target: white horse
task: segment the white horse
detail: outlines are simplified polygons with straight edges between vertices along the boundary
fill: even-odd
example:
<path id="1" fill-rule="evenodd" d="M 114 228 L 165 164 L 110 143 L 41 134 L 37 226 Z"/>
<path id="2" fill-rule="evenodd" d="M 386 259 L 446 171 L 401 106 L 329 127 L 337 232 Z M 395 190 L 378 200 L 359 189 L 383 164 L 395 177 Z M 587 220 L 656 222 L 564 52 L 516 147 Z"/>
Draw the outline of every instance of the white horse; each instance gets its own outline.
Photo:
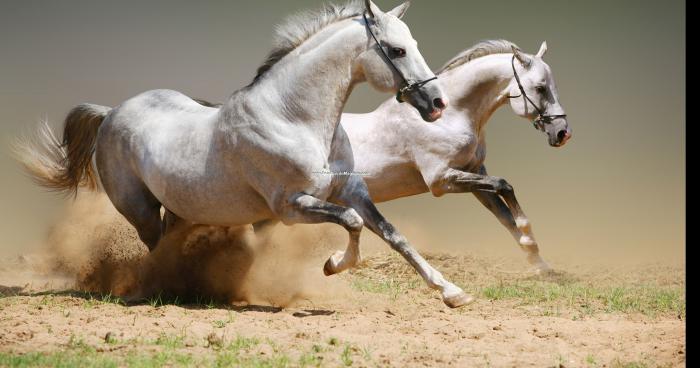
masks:
<path id="1" fill-rule="evenodd" d="M 334 254 L 323 267 L 326 274 L 338 273 L 357 264 L 360 259 L 359 238 L 363 225 L 375 232 L 411 263 L 431 287 L 440 291 L 445 304 L 455 308 L 473 299 L 430 266 L 375 208 L 362 177 L 332 174 L 353 171 L 353 155 L 346 137 L 337 135 L 341 112 L 350 93 L 357 83 L 367 81 L 377 90 L 398 92 L 397 98 L 411 103 L 426 121 L 436 121 L 447 104 L 435 78 L 419 52 L 407 26 L 400 20 L 408 6 L 407 2 L 386 13 L 368 0 L 364 4 L 355 2 L 342 6 L 327 6 L 318 12 L 299 15 L 278 30 L 278 43 L 250 85 L 234 93 L 220 109 L 206 107 L 178 92 L 163 89 L 145 92 L 113 108 L 86 104 L 74 108 L 66 119 L 62 144 L 55 139 L 49 130 L 44 130 L 44 152 L 25 148 L 27 165 L 39 183 L 51 188 L 71 192 L 83 184 L 95 189 L 97 172 L 105 191 L 116 208 L 137 230 L 141 239 L 152 249 L 167 229 L 180 218 L 196 224 L 239 226 L 272 219 L 288 224 L 333 222 L 341 225 L 350 233 L 347 251 Z M 160 216 L 161 206 L 167 209 L 165 219 Z M 94 151 L 95 167 L 90 166 Z"/>
<path id="2" fill-rule="evenodd" d="M 472 192 L 482 204 L 488 208 L 513 235 L 527 255 L 527 259 L 539 272 L 550 268 L 541 257 L 528 220 L 516 200 L 513 189 L 504 179 L 487 175 L 485 165 L 485 126 L 494 111 L 509 102 L 515 114 L 534 121 L 536 127 L 546 133 L 550 146 L 561 147 L 571 138 L 572 133 L 561 105 L 551 69 L 542 59 L 548 47 L 544 42 L 536 55 L 525 54 L 510 42 L 502 40 L 482 42 L 462 52 L 446 64 L 437 74 L 451 104 L 444 112 L 441 120 L 433 124 L 426 124 L 410 109 L 388 100 L 374 111 L 366 114 L 343 114 L 341 124 L 351 143 L 357 172 L 367 173 L 364 178 L 376 203 L 430 191 L 436 197 L 449 193 Z"/>

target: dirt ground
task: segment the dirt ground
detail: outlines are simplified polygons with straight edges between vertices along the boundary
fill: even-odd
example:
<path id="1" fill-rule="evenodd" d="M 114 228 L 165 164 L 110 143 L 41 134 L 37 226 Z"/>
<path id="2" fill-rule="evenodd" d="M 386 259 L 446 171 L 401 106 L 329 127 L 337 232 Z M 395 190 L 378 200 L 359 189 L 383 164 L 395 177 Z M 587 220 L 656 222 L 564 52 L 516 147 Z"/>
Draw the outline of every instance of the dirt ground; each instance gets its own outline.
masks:
<path id="1" fill-rule="evenodd" d="M 606 311 L 605 301 L 586 310 L 577 301 L 558 296 L 538 301 L 524 301 L 522 297 L 489 298 L 482 292 L 476 302 L 461 309 L 453 310 L 444 306 L 435 294 L 411 277 L 397 271 L 402 268 L 387 265 L 401 260 L 385 255 L 369 259 L 359 272 L 339 276 L 325 287 L 338 287 L 330 296 L 299 300 L 286 308 L 257 305 L 225 305 L 207 302 L 190 303 L 150 300 L 125 306 L 103 295 L 68 292 L 52 292 L 0 298 L 0 351 L 14 355 L 35 352 L 73 351 L 80 355 L 85 348 L 99 355 L 129 358 L 131 354 L 156 354 L 167 351 L 199 360 L 208 356 L 214 361 L 230 345 L 250 345 L 234 352 L 245 364 L 265 366 L 369 366 L 542 367 L 546 366 L 597 367 L 685 366 L 685 311 L 678 306 L 660 310 L 657 316 L 631 306 L 629 311 Z M 480 276 L 478 285 L 467 289 L 484 289 L 501 281 L 510 284 L 521 282 L 550 283 L 544 279 L 494 273 L 492 283 Z M 483 269 L 484 264 L 464 257 L 443 256 L 431 259 L 442 265 L 473 266 L 473 273 Z M 641 270 L 646 276 L 668 278 L 669 269 Z M 379 274 L 377 281 L 367 277 L 368 272 Z M 447 275 L 455 276 L 456 266 Z M 167 365 L 178 363 L 166 359 Z"/>
<path id="2" fill-rule="evenodd" d="M 114 214 L 83 207 L 56 227 L 50 237 L 51 251 L 5 260 L 0 263 L 0 366 L 205 366 L 284 367 L 308 366 L 405 367 L 685 367 L 685 270 L 680 266 L 653 264 L 626 266 L 574 265 L 552 259 L 555 271 L 546 275 L 534 275 L 522 259 L 502 259 L 462 253 L 428 253 L 426 258 L 448 278 L 476 297 L 476 302 L 459 309 L 449 309 L 440 301 L 438 293 L 427 288 L 407 263 L 394 254 L 372 246 L 358 269 L 326 278 L 321 267 L 333 248 L 343 248 L 345 234 L 311 227 L 276 228 L 262 244 L 237 231 L 207 228 L 185 233 L 163 243 L 149 255 L 124 223 L 114 222 Z M 74 218 L 90 218 L 89 225 Z"/>

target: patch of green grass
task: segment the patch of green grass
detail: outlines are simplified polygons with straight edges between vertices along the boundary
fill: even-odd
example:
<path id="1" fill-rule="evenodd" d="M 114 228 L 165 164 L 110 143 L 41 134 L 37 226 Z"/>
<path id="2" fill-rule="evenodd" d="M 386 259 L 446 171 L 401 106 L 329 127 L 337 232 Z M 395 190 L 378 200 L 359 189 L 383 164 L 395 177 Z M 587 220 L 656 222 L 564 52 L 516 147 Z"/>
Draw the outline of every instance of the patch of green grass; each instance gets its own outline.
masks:
<path id="1" fill-rule="evenodd" d="M 638 361 L 624 362 L 617 359 L 611 363 L 611 368 L 646 368 L 650 367 L 646 363 Z"/>
<path id="2" fill-rule="evenodd" d="M 152 354 L 141 354 L 134 352 L 129 353 L 124 359 L 124 362 L 127 366 L 141 368 L 160 367 L 168 365 L 172 365 L 176 361 L 184 361 L 186 357 L 181 354 L 171 351 L 160 351 Z"/>
<path id="3" fill-rule="evenodd" d="M 167 366 L 172 367 L 199 367 L 203 366 L 216 367 L 269 368 L 279 368 L 293 366 L 292 361 L 286 354 L 276 353 L 271 356 L 263 357 L 250 353 L 250 349 L 258 345 L 260 340 L 256 338 L 239 337 L 225 348 L 217 351 L 213 354 L 195 356 L 179 350 L 183 346 L 180 337 L 161 336 L 154 341 L 146 342 L 159 346 L 162 350 L 149 353 L 142 353 L 142 346 L 133 346 L 131 351 L 121 356 L 112 356 L 98 352 L 77 337 L 72 337 L 66 350 L 46 353 L 17 354 L 0 352 L 0 367 L 57 367 L 61 368 L 78 367 L 120 367 L 124 366 L 140 368 L 146 368 Z M 299 360 L 299 366 L 319 366 L 322 358 L 309 356 Z"/>
<path id="4" fill-rule="evenodd" d="M 163 333 L 152 343 L 155 345 L 162 346 L 166 348 L 175 349 L 182 348 L 185 346 L 184 341 L 184 337 L 179 335 L 168 335 Z"/>
<path id="5" fill-rule="evenodd" d="M 558 367 L 565 367 L 567 364 L 568 363 L 563 355 L 559 354 L 558 354 L 555 359 L 555 366 Z"/>
<path id="6" fill-rule="evenodd" d="M 216 308 L 216 304 L 214 300 L 212 299 L 211 298 L 207 304 L 206 303 L 206 308 L 208 309 L 212 309 Z"/>
<path id="7" fill-rule="evenodd" d="M 228 351 L 238 352 L 242 350 L 248 350 L 260 344 L 260 339 L 253 337 L 253 338 L 241 336 L 240 335 L 226 347 Z"/>
<path id="8" fill-rule="evenodd" d="M 91 309 L 98 305 L 99 301 L 99 300 L 94 298 L 92 295 L 93 294 L 87 294 L 86 298 L 85 299 L 82 304 L 83 308 L 86 309 Z"/>
<path id="9" fill-rule="evenodd" d="M 81 306 L 85 309 L 91 309 L 101 304 L 108 304 L 123 305 L 125 304 L 121 298 L 112 295 L 111 293 L 107 294 L 94 294 L 87 292 L 89 293 L 81 293 L 79 294 L 84 300 Z M 44 296 L 40 302 L 41 304 L 46 306 L 50 305 L 54 302 L 54 298 L 51 296 Z"/>
<path id="10" fill-rule="evenodd" d="M 0 366 L 5 367 L 67 367 L 96 367 L 106 367 L 106 368 L 119 366 L 119 362 L 114 358 L 94 353 L 78 353 L 67 351 L 66 352 L 44 353 L 30 353 L 23 355 L 16 355 L 5 353 L 0 353 Z"/>
<path id="11" fill-rule="evenodd" d="M 655 362 L 647 356 L 642 356 L 641 360 L 633 360 L 631 361 L 621 360 L 618 358 L 612 361 L 608 366 L 611 368 L 652 368 L 650 367 L 659 368 L 670 368 L 674 366 L 674 364 L 670 362 L 661 364 Z"/>
<path id="12" fill-rule="evenodd" d="M 277 355 L 270 357 L 241 357 L 227 352 L 223 352 L 216 357 L 209 365 L 215 367 L 231 367 L 254 368 L 285 368 L 290 366 L 291 362 L 290 358 L 285 355 Z"/>
<path id="13" fill-rule="evenodd" d="M 105 343 L 109 344 L 114 345 L 119 343 L 119 340 L 115 337 L 113 333 L 110 332 L 106 334 L 104 339 Z"/>
<path id="14" fill-rule="evenodd" d="M 43 306 L 47 306 L 51 305 L 53 301 L 53 297 L 48 295 L 44 295 L 39 302 L 39 304 Z"/>
<path id="15" fill-rule="evenodd" d="M 102 295 L 101 302 L 107 304 L 124 305 L 124 303 L 122 299 L 118 297 L 114 296 L 110 293 L 108 294 Z"/>
<path id="16" fill-rule="evenodd" d="M 156 308 L 164 305 L 165 304 L 163 299 L 162 294 L 159 293 L 159 294 L 155 296 L 151 296 L 148 300 L 148 304 L 152 307 Z"/>
<path id="17" fill-rule="evenodd" d="M 597 286 L 592 284 L 576 283 L 559 284 L 551 282 L 531 280 L 516 280 L 483 287 L 480 291 L 481 295 L 491 300 L 518 300 L 524 305 L 531 305 L 535 304 L 543 306 L 559 305 L 563 304 L 576 309 L 582 313 L 589 315 L 596 312 L 604 312 L 641 313 L 648 316 L 655 316 L 659 314 L 676 314 L 684 319 L 686 312 L 684 292 L 681 287 L 665 287 L 650 285 L 613 286 Z"/>
<path id="18" fill-rule="evenodd" d="M 66 344 L 69 349 L 75 349 L 87 352 L 91 352 L 94 351 L 94 348 L 86 343 L 81 337 L 75 335 L 71 335 L 68 342 Z"/>
<path id="19" fill-rule="evenodd" d="M 352 357 L 352 353 L 350 345 L 346 345 L 343 350 L 340 357 L 341 358 L 341 362 L 346 366 L 351 366 L 353 363 Z"/>
<path id="20" fill-rule="evenodd" d="M 373 361 L 372 354 L 373 352 L 370 346 L 365 346 L 362 350 L 363 357 L 367 362 L 371 362 Z"/>
<path id="21" fill-rule="evenodd" d="M 597 367 L 598 364 L 597 363 L 595 357 L 589 354 L 589 355 L 586 356 L 585 360 L 586 364 L 590 367 Z"/>
<path id="22" fill-rule="evenodd" d="M 301 355 L 298 361 L 298 365 L 301 367 L 310 367 L 308 366 L 318 367 L 322 364 L 323 360 L 323 358 L 322 357 L 312 353 L 307 353 L 302 355 Z"/>
<path id="23" fill-rule="evenodd" d="M 375 279 L 360 276 L 353 278 L 351 286 L 354 289 L 361 292 L 367 292 L 388 295 L 394 299 L 405 292 L 405 291 L 415 289 L 421 286 L 421 280 L 416 278 L 406 279 L 386 278 L 388 279 Z"/>
<path id="24" fill-rule="evenodd" d="M 321 345 L 315 344 L 312 347 L 312 352 L 317 353 L 321 353 L 325 351 L 325 350 Z"/>
<path id="25" fill-rule="evenodd" d="M 235 318 L 235 316 L 233 312 L 229 311 L 227 319 L 217 320 L 213 321 L 212 324 L 215 328 L 223 328 L 227 326 L 230 323 L 234 322 Z"/>
<path id="26" fill-rule="evenodd" d="M 209 366 L 222 367 L 233 367 L 269 368 L 286 367 L 291 366 L 291 359 L 285 354 L 281 354 L 275 348 L 275 354 L 269 357 L 263 357 L 256 355 L 247 355 L 252 349 L 260 344 L 260 339 L 241 336 L 237 336 L 235 340 L 228 344 L 225 348 L 220 350 Z"/>

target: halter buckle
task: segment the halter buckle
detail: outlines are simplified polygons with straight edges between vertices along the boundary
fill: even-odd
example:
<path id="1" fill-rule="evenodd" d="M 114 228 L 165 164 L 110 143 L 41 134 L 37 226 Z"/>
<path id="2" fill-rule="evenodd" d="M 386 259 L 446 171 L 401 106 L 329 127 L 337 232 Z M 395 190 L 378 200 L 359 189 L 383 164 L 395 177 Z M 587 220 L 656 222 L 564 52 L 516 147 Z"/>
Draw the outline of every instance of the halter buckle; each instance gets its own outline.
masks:
<path id="1" fill-rule="evenodd" d="M 402 103 L 406 102 L 404 101 L 403 101 L 402 97 L 402 93 L 400 90 L 398 93 L 397 91 L 396 98 L 397 102 Z"/>
<path id="2" fill-rule="evenodd" d="M 436 80 L 439 78 L 436 76 L 419 82 L 411 83 L 413 84 L 408 84 L 400 89 L 399 89 L 397 93 L 396 98 L 399 103 L 403 103 L 404 102 L 402 98 L 404 94 L 418 89 L 422 87 L 428 83 L 434 80 Z"/>
<path id="3" fill-rule="evenodd" d="M 545 122 L 542 116 L 540 114 L 536 119 L 532 121 L 533 127 L 538 130 L 543 131 L 544 131 L 544 128 Z"/>
<path id="4" fill-rule="evenodd" d="M 413 89 L 413 85 L 410 85 L 410 84 L 403 87 L 398 90 L 396 96 L 396 100 L 400 103 L 406 102 L 403 99 L 403 95 L 407 92 Z"/>

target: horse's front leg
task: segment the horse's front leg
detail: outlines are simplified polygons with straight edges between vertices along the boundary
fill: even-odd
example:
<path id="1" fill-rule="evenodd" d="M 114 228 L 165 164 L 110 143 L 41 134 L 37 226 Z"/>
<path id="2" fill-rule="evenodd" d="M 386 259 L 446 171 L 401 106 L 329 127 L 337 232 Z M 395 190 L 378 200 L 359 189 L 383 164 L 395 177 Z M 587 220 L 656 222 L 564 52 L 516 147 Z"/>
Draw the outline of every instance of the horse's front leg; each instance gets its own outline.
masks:
<path id="1" fill-rule="evenodd" d="M 372 201 L 365 183 L 361 178 L 352 176 L 339 198 L 342 202 L 355 209 L 363 219 L 365 226 L 379 236 L 408 261 L 430 287 L 440 291 L 444 303 L 451 308 L 459 307 L 471 303 L 474 299 L 460 288 L 445 279 L 441 273 L 430 265 L 409 243 L 406 238 L 399 233 L 381 214 Z"/>
<path id="2" fill-rule="evenodd" d="M 360 260 L 359 248 L 359 240 L 361 231 L 363 227 L 363 219 L 354 209 L 341 206 L 321 200 L 305 193 L 296 193 L 289 201 L 290 206 L 288 207 L 282 220 L 285 224 L 290 225 L 296 223 L 313 224 L 329 222 L 335 223 L 344 227 L 349 232 L 349 240 L 346 252 L 342 253 L 340 257 L 336 256 L 332 257 L 324 266 L 324 274 L 329 275 L 340 272 L 348 268 L 355 266 Z"/>
<path id="3" fill-rule="evenodd" d="M 533 265 L 538 273 L 549 270 L 549 265 L 539 256 L 539 248 L 531 229 L 530 223 L 519 204 L 512 188 L 504 179 L 487 175 L 485 167 L 482 166 L 479 174 L 470 173 L 451 169 L 438 184 L 439 188 L 433 188 L 433 193 L 437 190 L 441 191 L 440 195 L 446 193 L 459 193 L 472 192 L 482 204 L 492 212 L 505 227 L 509 230 L 521 247 L 526 253 L 528 262 Z"/>

